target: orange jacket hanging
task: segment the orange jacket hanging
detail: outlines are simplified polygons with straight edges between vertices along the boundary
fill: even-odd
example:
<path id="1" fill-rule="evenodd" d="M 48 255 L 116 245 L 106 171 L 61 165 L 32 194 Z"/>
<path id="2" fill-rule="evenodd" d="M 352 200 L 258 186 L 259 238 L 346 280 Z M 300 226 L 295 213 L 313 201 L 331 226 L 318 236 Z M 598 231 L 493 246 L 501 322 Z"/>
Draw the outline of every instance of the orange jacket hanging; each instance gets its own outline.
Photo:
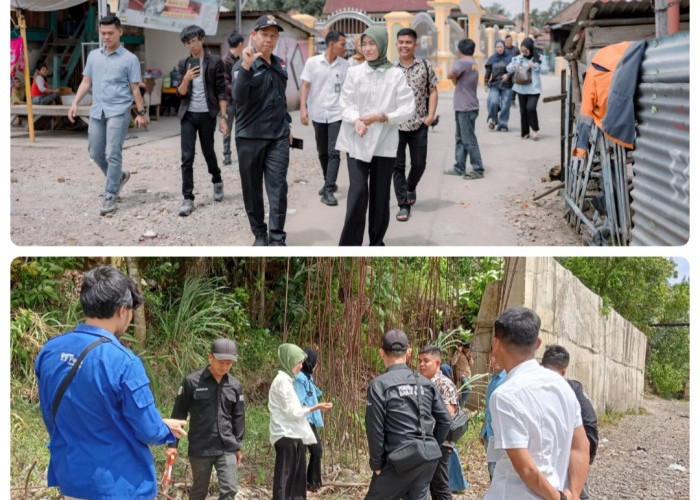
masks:
<path id="1" fill-rule="evenodd" d="M 602 48 L 595 54 L 585 74 L 578 128 L 578 136 L 574 156 L 583 158 L 588 147 L 588 138 L 593 123 L 600 128 L 609 139 L 629 149 L 633 148 L 635 134 L 634 95 L 636 90 L 639 71 L 646 46 L 646 41 L 622 42 Z"/>

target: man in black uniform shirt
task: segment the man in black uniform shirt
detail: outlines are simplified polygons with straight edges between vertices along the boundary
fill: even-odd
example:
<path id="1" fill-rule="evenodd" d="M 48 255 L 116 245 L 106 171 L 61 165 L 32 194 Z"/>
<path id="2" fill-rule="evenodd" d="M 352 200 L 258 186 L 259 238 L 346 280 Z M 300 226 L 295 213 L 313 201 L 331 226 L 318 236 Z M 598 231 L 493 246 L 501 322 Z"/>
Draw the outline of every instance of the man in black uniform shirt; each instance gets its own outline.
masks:
<path id="1" fill-rule="evenodd" d="M 387 460 L 387 455 L 406 442 L 423 439 L 422 432 L 426 434 L 425 439 L 444 443 L 451 422 L 451 418 L 435 385 L 424 377 L 411 371 L 405 363 L 411 354 L 406 334 L 399 330 L 391 330 L 384 335 L 380 355 L 386 367 L 386 372 L 373 380 L 369 386 L 365 422 L 369 448 L 369 465 L 374 472 L 365 500 L 422 500 L 428 497 L 429 486 L 441 455 L 437 444 L 438 453 L 435 459 L 424 462 L 412 469 L 399 474 Z"/>
<path id="2" fill-rule="evenodd" d="M 233 69 L 233 100 L 237 103 L 235 136 L 244 203 L 255 239 L 254 246 L 284 246 L 286 238 L 284 229 L 287 207 L 287 175 L 291 137 L 290 130 L 291 116 L 287 113 L 286 90 L 288 76 L 285 61 L 272 54 L 283 29 L 273 15 L 262 15 L 256 22 L 247 46 Z M 264 220 L 263 176 L 269 204 L 269 232 Z"/>
<path id="3" fill-rule="evenodd" d="M 566 379 L 569 384 L 574 391 L 581 408 L 581 415 L 583 424 L 589 443 L 589 465 L 592 465 L 597 452 L 598 442 L 597 415 L 593 406 L 582 385 L 578 380 Z M 570 360 L 570 356 L 568 352 L 563 346 L 556 345 L 547 346 L 542 359 L 542 366 L 559 373 L 565 377 Z M 588 500 L 589 498 L 587 479 L 580 496 L 580 500 Z"/>
<path id="4" fill-rule="evenodd" d="M 236 345 L 232 339 L 219 338 L 212 343 L 208 367 L 188 375 L 183 381 L 174 404 L 172 415 L 180 415 L 182 420 L 186 419 L 188 414 L 191 416 L 188 453 L 193 475 L 193 483 L 190 493 L 190 500 L 204 500 L 207 496 L 212 466 L 216 468 L 219 486 L 219 500 L 232 500 L 237 493 L 238 467 L 242 459 L 242 442 L 245 430 L 244 398 L 240 381 L 228 373 L 237 357 Z M 178 440 L 167 448 L 166 455 L 177 457 Z"/>

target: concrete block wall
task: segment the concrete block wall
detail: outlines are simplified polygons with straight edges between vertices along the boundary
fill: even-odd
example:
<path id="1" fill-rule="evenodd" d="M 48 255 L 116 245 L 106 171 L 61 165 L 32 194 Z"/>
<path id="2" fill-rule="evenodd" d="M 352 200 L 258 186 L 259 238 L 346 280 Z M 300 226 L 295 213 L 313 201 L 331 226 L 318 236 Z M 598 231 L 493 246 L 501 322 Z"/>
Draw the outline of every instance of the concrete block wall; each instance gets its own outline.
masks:
<path id="1" fill-rule="evenodd" d="M 645 335 L 612 309 L 605 316 L 602 311 L 602 299 L 587 288 L 571 273 L 551 258 L 508 258 L 504 282 L 492 283 L 486 288 L 475 327 L 474 343 L 475 373 L 488 372 L 488 357 L 494 322 L 500 311 L 515 306 L 524 306 L 536 310 L 542 321 L 541 333 L 542 345 L 536 356 L 540 360 L 546 345 L 556 343 L 565 347 L 572 357 L 567 377 L 578 380 L 583 384 L 597 412 L 604 412 L 607 408 L 621 411 L 641 405 L 644 388 L 645 357 L 647 342 Z M 474 395 L 469 398 L 472 407 L 481 407 L 484 390 L 477 384 Z"/>

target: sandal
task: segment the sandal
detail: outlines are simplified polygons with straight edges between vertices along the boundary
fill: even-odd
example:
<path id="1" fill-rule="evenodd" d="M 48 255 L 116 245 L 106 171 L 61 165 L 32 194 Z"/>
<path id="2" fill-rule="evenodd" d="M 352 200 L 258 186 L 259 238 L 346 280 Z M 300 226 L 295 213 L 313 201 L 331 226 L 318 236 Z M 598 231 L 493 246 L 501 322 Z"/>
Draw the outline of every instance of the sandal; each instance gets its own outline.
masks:
<path id="1" fill-rule="evenodd" d="M 410 212 L 409 210 L 405 208 L 401 208 L 396 215 L 397 222 L 398 221 L 408 221 L 410 217 Z"/>
<path id="2" fill-rule="evenodd" d="M 537 131 L 533 131 L 535 132 L 532 132 L 531 137 L 533 141 L 537 141 L 539 138 L 538 132 Z"/>
<path id="3" fill-rule="evenodd" d="M 527 135 L 521 136 L 521 140 L 522 139 L 524 140 L 529 139 L 530 135 L 529 137 L 529 134 L 525 134 Z"/>
<path id="4" fill-rule="evenodd" d="M 409 205 L 413 205 L 416 201 L 416 192 L 414 191 L 407 191 L 407 202 Z"/>

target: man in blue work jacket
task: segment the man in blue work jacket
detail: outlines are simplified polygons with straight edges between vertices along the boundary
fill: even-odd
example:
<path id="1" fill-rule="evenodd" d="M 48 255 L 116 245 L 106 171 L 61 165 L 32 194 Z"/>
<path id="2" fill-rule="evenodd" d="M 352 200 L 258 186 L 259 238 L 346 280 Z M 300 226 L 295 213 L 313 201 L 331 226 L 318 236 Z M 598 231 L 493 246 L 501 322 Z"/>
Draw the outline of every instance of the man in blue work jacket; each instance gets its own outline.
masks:
<path id="1" fill-rule="evenodd" d="M 130 278 L 113 267 L 103 266 L 86 272 L 79 297 L 86 319 L 72 331 L 51 339 L 41 349 L 35 363 L 42 416 L 49 435 L 50 459 L 48 473 L 48 486 L 58 486 L 65 498 L 100 500 L 122 498 L 136 500 L 150 500 L 158 496 L 155 469 L 149 445 L 163 444 L 184 436 L 185 420 L 163 419 L 156 408 L 146 372 L 140 359 L 132 352 L 120 344 L 119 339 L 127 330 L 133 318 L 133 311 L 142 304 L 143 298 L 136 285 Z"/>

